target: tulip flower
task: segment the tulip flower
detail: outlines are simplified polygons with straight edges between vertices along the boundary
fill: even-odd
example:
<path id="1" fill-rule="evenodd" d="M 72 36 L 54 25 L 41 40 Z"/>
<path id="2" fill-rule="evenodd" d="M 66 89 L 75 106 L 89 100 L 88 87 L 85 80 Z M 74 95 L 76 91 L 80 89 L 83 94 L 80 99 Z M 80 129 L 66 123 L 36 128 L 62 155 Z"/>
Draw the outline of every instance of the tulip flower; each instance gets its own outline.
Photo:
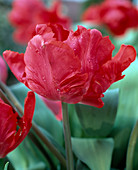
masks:
<path id="1" fill-rule="evenodd" d="M 14 38 L 18 43 L 25 44 L 35 35 L 35 28 L 37 24 L 53 23 L 57 23 L 68 29 L 69 28 L 71 24 L 71 20 L 67 17 L 63 16 L 61 12 L 61 2 L 57 1 L 55 1 L 50 9 L 46 8 L 45 5 L 42 0 L 14 0 L 13 2 L 13 6 L 12 10 L 9 14 L 9 17 L 8 17 L 11 24 L 16 28 L 13 36 Z"/>
<path id="2" fill-rule="evenodd" d="M 91 6 L 84 12 L 82 16 L 82 20 L 91 22 L 92 23 L 99 25 L 104 25 L 115 35 L 123 35 L 127 30 L 131 28 L 135 28 L 138 29 L 138 11 L 131 1 L 127 0 L 106 0 L 100 4 Z"/>
<path id="3" fill-rule="evenodd" d="M 28 133 L 31 127 L 35 104 L 35 96 L 33 92 L 28 92 L 27 98 L 25 100 L 24 110 L 24 114 L 23 117 L 19 117 L 18 113 L 13 110 L 12 106 L 9 105 L 5 103 L 4 102 L 1 98 L 0 100 L 0 158 L 1 158 L 5 157 L 8 153 L 15 149 L 24 139 Z"/>
<path id="4" fill-rule="evenodd" d="M 8 73 L 6 64 L 1 56 L 0 57 L 0 81 L 3 81 L 1 82 L 6 83 L 6 80 L 8 76 Z"/>
<path id="5" fill-rule="evenodd" d="M 109 88 L 111 84 L 123 78 L 122 73 L 136 58 L 136 52 L 133 46 L 127 45 L 122 45 L 118 53 L 112 58 L 112 52 L 115 48 L 109 39 L 109 37 L 103 37 L 101 33 L 95 29 L 87 29 L 82 26 L 78 26 L 78 29 L 74 32 L 65 30 L 62 26 L 58 25 L 47 25 L 43 24 L 41 25 L 37 25 L 36 30 L 36 34 L 29 42 L 25 54 L 21 54 L 8 50 L 3 53 L 3 55 L 11 70 L 18 80 L 23 83 L 29 88 L 33 91 L 46 98 L 56 101 L 60 101 L 68 103 L 74 104 L 79 102 L 101 108 L 104 104 L 101 98 L 104 96 L 104 92 Z"/>

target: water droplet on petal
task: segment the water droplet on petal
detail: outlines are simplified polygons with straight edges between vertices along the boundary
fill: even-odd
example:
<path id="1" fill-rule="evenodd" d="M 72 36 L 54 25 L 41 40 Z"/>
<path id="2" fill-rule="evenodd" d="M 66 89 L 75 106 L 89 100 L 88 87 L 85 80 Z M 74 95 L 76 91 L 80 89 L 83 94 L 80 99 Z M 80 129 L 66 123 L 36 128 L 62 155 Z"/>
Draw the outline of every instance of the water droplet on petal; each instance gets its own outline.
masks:
<path id="1" fill-rule="evenodd" d="M 39 53 L 39 50 L 37 49 L 34 50 L 36 51 L 34 52 Z"/>
<path id="2" fill-rule="evenodd" d="M 45 75 L 44 77 L 43 75 L 42 79 L 45 83 L 46 80 Z"/>

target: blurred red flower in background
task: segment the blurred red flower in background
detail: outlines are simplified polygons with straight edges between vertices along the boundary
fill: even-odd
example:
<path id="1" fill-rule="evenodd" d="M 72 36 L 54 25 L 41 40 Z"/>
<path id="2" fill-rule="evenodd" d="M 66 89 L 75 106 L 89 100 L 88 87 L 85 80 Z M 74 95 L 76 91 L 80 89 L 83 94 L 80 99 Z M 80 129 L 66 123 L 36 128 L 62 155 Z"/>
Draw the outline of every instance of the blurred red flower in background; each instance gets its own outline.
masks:
<path id="1" fill-rule="evenodd" d="M 8 73 L 6 64 L 1 56 L 0 57 L 0 81 L 3 81 L 1 82 L 6 83 L 7 77 L 8 77 Z"/>
<path id="2" fill-rule="evenodd" d="M 61 12 L 61 2 L 59 1 L 55 1 L 50 9 L 46 8 L 44 3 L 40 0 L 14 0 L 13 3 L 13 8 L 11 12 L 9 14 L 9 20 L 13 26 L 15 26 L 16 29 L 14 33 L 14 39 L 18 42 L 24 44 L 26 44 L 35 34 L 35 28 L 36 24 L 55 23 L 61 24 L 64 27 L 68 29 L 69 28 L 71 24 L 71 20 L 67 17 L 63 16 Z"/>
<path id="3" fill-rule="evenodd" d="M 22 118 L 20 118 L 17 112 L 14 112 L 13 108 L 9 105 L 5 103 L 4 102 L 1 98 L 0 100 L 0 158 L 1 158 L 5 157 L 8 153 L 15 149 L 24 139 L 28 133 L 32 125 L 32 121 L 35 105 L 35 96 L 33 92 L 28 92 L 27 97 L 25 101 L 24 110 L 24 114 Z"/>
<path id="4" fill-rule="evenodd" d="M 124 34 L 127 29 L 130 28 L 137 28 L 138 30 L 138 11 L 131 1 L 127 0 L 105 0 L 104 2 L 98 5 L 94 5 L 89 7 L 83 14 L 82 16 L 82 20 L 92 22 L 92 23 L 100 25 L 101 24 L 105 24 L 110 31 L 115 35 L 120 35 Z"/>
<path id="5" fill-rule="evenodd" d="M 130 64 L 130 63 L 134 61 L 136 56 L 136 52 L 133 46 L 127 45 L 122 45 L 118 53 L 112 59 L 112 51 L 114 50 L 114 46 L 109 39 L 109 37 L 102 37 L 102 34 L 98 30 L 94 29 L 87 29 L 82 26 L 78 26 L 78 30 L 74 32 L 65 30 L 59 25 L 50 25 L 40 24 L 42 25 L 37 25 L 36 30 L 37 35 L 35 36 L 29 41 L 25 54 L 21 54 L 8 50 L 3 53 L 3 55 L 9 66 L 11 70 L 20 82 L 24 83 L 27 87 L 39 94 L 49 99 L 57 101 L 60 100 L 64 102 L 70 103 L 74 104 L 80 102 L 94 106 L 98 107 L 102 107 L 104 103 L 101 98 L 104 92 L 109 88 L 111 84 L 123 78 L 122 73 Z"/>

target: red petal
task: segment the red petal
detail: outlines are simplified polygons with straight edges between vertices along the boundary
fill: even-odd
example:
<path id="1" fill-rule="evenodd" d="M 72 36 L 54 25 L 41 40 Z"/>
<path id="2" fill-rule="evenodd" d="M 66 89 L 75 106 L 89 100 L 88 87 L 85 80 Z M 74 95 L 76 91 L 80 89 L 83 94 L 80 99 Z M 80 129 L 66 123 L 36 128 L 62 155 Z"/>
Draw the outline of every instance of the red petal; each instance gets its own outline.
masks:
<path id="1" fill-rule="evenodd" d="M 44 24 L 38 24 L 36 27 L 36 34 L 41 35 L 43 38 L 45 42 L 51 41 L 56 39 L 52 37 L 54 37 L 54 32 L 53 34 L 52 30 L 48 25 Z"/>
<path id="2" fill-rule="evenodd" d="M 50 43 L 46 45 L 46 49 L 45 50 L 49 59 L 49 62 L 52 69 L 53 76 L 56 81 L 58 84 L 62 81 L 67 77 L 71 77 L 73 76 L 80 71 L 81 67 L 80 60 L 74 55 L 74 51 L 67 45 L 65 43 L 53 41 L 53 42 Z"/>
<path id="3" fill-rule="evenodd" d="M 64 29 L 61 25 L 57 24 L 38 24 L 36 27 L 36 34 L 41 35 L 43 38 L 45 42 L 47 42 L 53 40 L 63 41 L 67 39 L 69 34 L 69 31 Z"/>
<path id="4" fill-rule="evenodd" d="M 0 100 L 0 139 L 0 158 L 2 158 L 6 156 L 7 154 L 13 150 L 21 143 L 28 133 L 31 127 L 32 123 L 31 124 L 34 111 L 35 101 L 35 97 L 33 92 L 28 92 L 27 99 L 26 97 L 25 104 L 25 112 L 23 117 L 21 118 L 19 117 L 17 112 L 15 113 L 13 112 L 12 107 L 6 104 L 2 101 Z M 18 132 L 17 129 L 17 124 L 19 127 Z"/>
<path id="5" fill-rule="evenodd" d="M 23 115 L 24 122 L 27 122 L 27 127 L 29 122 L 31 123 L 32 120 L 35 107 L 35 96 L 34 92 L 30 91 L 29 91 L 27 95 L 27 98 L 25 99 L 24 112 L 24 117 Z"/>
<path id="6" fill-rule="evenodd" d="M 79 102 L 85 92 L 85 84 L 88 77 L 87 73 L 83 74 L 79 74 L 81 73 L 81 67 L 79 59 L 74 54 L 73 50 L 67 45 L 61 42 L 55 42 L 52 42 L 47 45 L 47 53 L 49 58 L 49 62 L 51 67 L 52 75 L 53 73 L 53 78 L 55 83 L 55 87 L 56 87 L 61 97 L 60 100 L 70 103 L 75 103 Z"/>
<path id="7" fill-rule="evenodd" d="M 5 50 L 7 51 L 4 51 L 3 56 L 9 66 L 11 70 L 19 81 L 24 82 L 25 80 L 25 76 L 24 78 L 25 74 L 25 66 L 24 59 L 24 55 L 23 53 L 19 54 L 18 52 L 14 52 L 9 50 Z"/>
<path id="8" fill-rule="evenodd" d="M 121 45 L 121 47 L 118 53 L 117 53 L 113 59 L 113 61 L 118 61 L 120 63 L 120 67 L 117 68 L 121 70 L 118 71 L 123 72 L 131 63 L 132 62 L 135 60 L 136 56 L 136 51 L 134 47 L 130 45 Z"/>
<path id="9" fill-rule="evenodd" d="M 90 92 L 89 95 L 84 96 L 84 97 L 81 102 L 83 104 L 90 105 L 95 107 L 100 108 L 104 106 L 104 104 L 101 98 L 102 97 L 104 96 L 102 95 L 103 96 L 97 95 L 94 96 L 93 94 L 91 95 L 90 96 Z"/>
<path id="10" fill-rule="evenodd" d="M 84 97 L 82 101 L 83 102 L 88 104 L 92 101 L 90 100 L 91 98 L 93 102 L 93 98 L 98 101 L 99 101 L 99 106 L 97 101 L 97 107 L 101 107 L 103 106 L 103 104 L 100 98 L 104 96 L 101 95 L 109 88 L 111 84 L 123 78 L 122 73 L 135 59 L 136 57 L 136 52 L 133 46 L 127 45 L 122 45 L 119 51 L 114 58 L 103 65 L 100 69 L 95 75 L 92 79 L 90 84 L 91 84 L 89 89 L 87 93 Z M 92 106 L 93 104 L 92 102 L 91 104 Z M 100 104 L 101 102 L 101 106 Z"/>
<path id="11" fill-rule="evenodd" d="M 17 118 L 18 114 L 17 113 L 13 113 L 12 107 L 7 104 L 5 104 L 1 99 L 0 102 L 0 158 L 5 157 L 5 156 L 10 150 L 11 149 L 10 146 L 12 142 L 11 136 L 12 138 L 13 136 L 16 132 L 16 128 L 17 126 L 16 121 L 17 123 Z M 7 141 L 9 139 L 11 140 L 9 140 L 7 144 Z"/>
<path id="12" fill-rule="evenodd" d="M 32 90 L 41 95 L 51 99 L 55 100 L 59 99 L 59 96 L 55 87 L 55 85 L 53 81 L 53 75 L 51 71 L 51 68 L 48 57 L 48 49 L 47 49 L 43 39 L 41 36 L 37 35 L 32 39 L 31 39 L 26 50 L 24 58 L 26 66 L 25 70 L 26 72 L 27 82 L 27 86 Z"/>
<path id="13" fill-rule="evenodd" d="M 91 76 L 99 69 L 101 65 L 102 65 L 106 62 L 111 59 L 112 55 L 112 52 L 114 48 L 114 46 L 109 39 L 109 37 L 102 37 L 102 34 L 97 30 L 96 29 L 88 30 L 85 28 L 81 26 L 79 26 L 77 31 L 73 32 L 71 32 L 66 42 L 74 51 L 76 56 L 78 56 L 81 61 L 82 72 L 90 72 Z"/>
<path id="14" fill-rule="evenodd" d="M 30 93 L 29 91 L 25 100 L 24 109 L 24 114 L 22 118 L 18 119 L 18 125 L 20 128 L 17 132 L 15 136 L 14 134 L 15 138 L 15 143 L 13 145 L 12 150 L 16 148 L 24 139 L 27 135 L 32 125 L 32 121 L 35 107 L 35 95 L 34 93 L 30 91 Z"/>

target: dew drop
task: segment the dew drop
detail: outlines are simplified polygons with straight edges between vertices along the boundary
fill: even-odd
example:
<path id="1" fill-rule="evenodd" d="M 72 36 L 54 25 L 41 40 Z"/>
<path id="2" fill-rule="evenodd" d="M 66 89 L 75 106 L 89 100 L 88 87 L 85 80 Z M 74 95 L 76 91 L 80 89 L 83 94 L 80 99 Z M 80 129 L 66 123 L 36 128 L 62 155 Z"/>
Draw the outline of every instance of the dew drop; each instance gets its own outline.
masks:
<path id="1" fill-rule="evenodd" d="M 19 136 L 21 136 L 22 132 L 20 132 Z"/>
<path id="2" fill-rule="evenodd" d="M 43 76 L 42 79 L 44 82 L 46 81 L 45 76 Z"/>
<path id="3" fill-rule="evenodd" d="M 34 51 L 37 53 L 39 53 L 39 50 L 37 49 Z"/>

